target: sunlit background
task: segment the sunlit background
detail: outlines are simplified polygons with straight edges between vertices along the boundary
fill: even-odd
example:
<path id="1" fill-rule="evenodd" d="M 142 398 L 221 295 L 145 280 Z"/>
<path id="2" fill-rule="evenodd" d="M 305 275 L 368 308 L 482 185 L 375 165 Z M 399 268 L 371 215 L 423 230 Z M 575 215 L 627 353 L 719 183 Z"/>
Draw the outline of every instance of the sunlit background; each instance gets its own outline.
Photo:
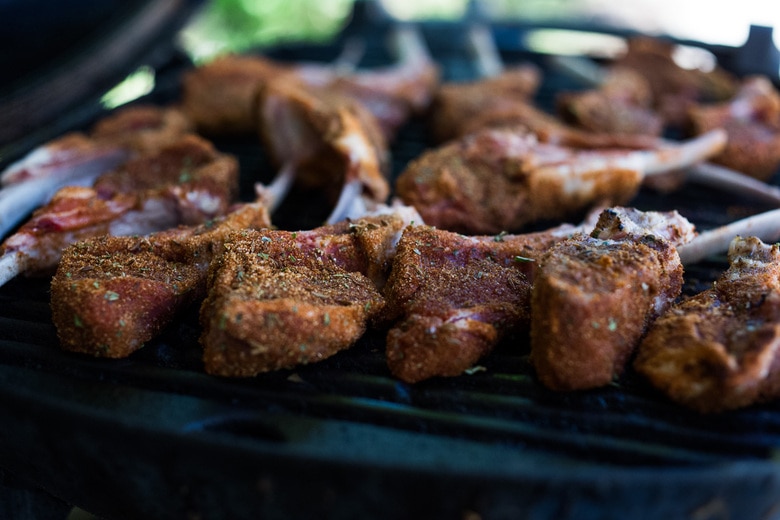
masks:
<path id="1" fill-rule="evenodd" d="M 674 37 L 739 47 L 746 39 L 751 24 L 780 27 L 780 3 L 773 0 L 521 0 L 484 0 L 479 3 L 481 11 L 494 19 L 518 19 L 537 22 L 596 21 L 652 34 L 667 34 Z M 348 20 L 354 0 L 212 0 L 183 34 L 182 43 L 194 60 L 200 62 L 222 53 L 267 45 L 282 41 L 299 40 L 315 41 L 328 39 L 338 32 Z M 469 11 L 469 0 L 377 0 L 391 16 L 404 20 L 435 19 L 458 19 Z M 776 33 L 775 40 L 780 41 Z"/>
<path id="2" fill-rule="evenodd" d="M 560 28 L 573 25 L 611 27 L 617 30 L 633 30 L 652 35 L 667 35 L 678 39 L 738 47 L 745 43 L 751 25 L 780 28 L 780 1 L 764 0 L 482 0 L 477 3 L 467 0 L 373 0 L 385 15 L 404 21 L 424 20 L 455 21 L 476 13 L 488 20 L 524 22 L 541 28 L 524 32 L 524 41 L 517 43 L 535 52 L 562 55 L 588 55 L 596 57 L 614 57 L 625 50 L 625 40 L 608 34 L 567 30 Z M 339 33 L 349 21 L 356 0 L 209 0 L 180 34 L 179 44 L 195 63 L 203 63 L 221 54 L 257 49 L 285 42 L 325 42 Z M 149 92 L 154 84 L 154 70 L 141 67 L 102 99 L 106 107 L 113 108 Z M 674 59 L 679 65 L 689 68 L 711 69 L 715 64 L 714 55 L 693 47 L 680 47 Z M 774 33 L 775 45 L 780 46 L 780 29 Z"/>

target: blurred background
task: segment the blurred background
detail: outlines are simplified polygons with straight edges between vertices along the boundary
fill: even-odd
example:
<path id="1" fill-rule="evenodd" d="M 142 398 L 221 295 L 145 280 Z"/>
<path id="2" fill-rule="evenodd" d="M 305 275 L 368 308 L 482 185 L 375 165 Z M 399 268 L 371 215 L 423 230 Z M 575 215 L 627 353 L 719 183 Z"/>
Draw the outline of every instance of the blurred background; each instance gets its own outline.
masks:
<path id="1" fill-rule="evenodd" d="M 456 20 L 476 11 L 493 20 L 518 20 L 548 24 L 555 23 L 597 23 L 654 34 L 665 34 L 676 38 L 700 41 L 706 43 L 739 46 L 746 41 L 750 25 L 780 26 L 780 7 L 764 0 L 723 1 L 719 0 L 636 0 L 630 2 L 611 0 L 482 0 L 478 3 L 468 0 L 376 0 L 383 10 L 393 17 L 403 20 Z M 195 61 L 208 59 L 216 54 L 292 40 L 325 40 L 336 34 L 347 22 L 353 6 L 353 0 L 213 0 L 207 3 L 183 35 L 183 44 Z"/>
<path id="2" fill-rule="evenodd" d="M 635 32 L 669 36 L 679 40 L 740 48 L 751 38 L 739 57 L 740 73 L 769 72 L 776 80 L 780 60 L 777 31 L 770 29 L 780 25 L 780 7 L 763 0 L 636 0 L 629 2 L 615 0 L 169 0 L 71 0 L 65 3 L 48 0 L 0 0 L 0 163 L 11 155 L 4 146 L 41 129 L 42 125 L 51 122 L 50 135 L 73 123 L 60 117 L 64 110 L 98 94 L 104 107 L 113 108 L 151 91 L 159 68 L 171 63 L 171 56 L 181 56 L 188 62 L 199 64 L 225 53 L 260 49 L 293 42 L 327 43 L 348 27 L 356 10 L 403 21 L 424 21 L 431 23 L 483 20 L 546 29 L 515 32 L 513 45 L 548 54 L 581 54 L 608 57 L 620 52 L 624 41 L 610 36 L 610 32 Z M 707 67 L 706 56 L 693 56 L 690 66 Z M 596 28 L 601 34 L 565 30 L 584 27 Z M 750 63 L 760 64 L 765 70 L 750 70 Z M 750 32 L 751 26 L 762 26 L 766 30 Z"/>

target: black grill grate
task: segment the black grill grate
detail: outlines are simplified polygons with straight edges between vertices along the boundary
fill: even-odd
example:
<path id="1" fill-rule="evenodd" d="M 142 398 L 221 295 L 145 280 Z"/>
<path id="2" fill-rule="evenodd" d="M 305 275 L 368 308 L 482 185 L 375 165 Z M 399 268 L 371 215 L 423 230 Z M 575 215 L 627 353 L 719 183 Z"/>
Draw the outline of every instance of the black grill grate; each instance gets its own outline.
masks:
<path id="1" fill-rule="evenodd" d="M 242 380 L 217 379 L 203 373 L 198 342 L 197 310 L 192 309 L 146 347 L 126 360 L 98 360 L 59 351 L 48 305 L 48 280 L 20 279 L 0 289 L 0 465 L 68 501 L 109 518 L 167 517 L 218 518 L 362 517 L 383 518 L 437 517 L 464 518 L 473 513 L 486 518 L 764 518 L 779 514 L 774 497 L 780 496 L 780 469 L 774 461 L 780 441 L 780 409 L 772 404 L 712 417 L 701 417 L 666 401 L 630 371 L 614 386 L 589 392 L 553 393 L 539 385 L 529 364 L 527 338 L 508 340 L 483 362 L 484 371 L 409 386 L 392 378 L 384 363 L 382 333 L 370 332 L 356 347 L 319 364 Z M 641 209 L 677 209 L 703 229 L 766 209 L 751 202 L 697 186 L 666 196 L 643 191 L 634 203 Z M 240 158 L 247 197 L 254 181 L 269 177 L 271 170 L 256 140 L 216 143 Z M 467 53 L 455 48 L 439 25 L 424 32 L 432 51 L 453 78 L 472 68 Z M 405 128 L 394 148 L 395 173 L 428 146 L 423 122 L 415 121 Z M 702 290 L 726 265 L 722 258 L 688 268 L 685 292 Z M 275 218 L 278 225 L 289 228 L 316 225 L 322 214 L 300 212 L 301 200 L 291 200 Z M 550 99 L 558 85 L 578 87 L 548 67 L 543 57 L 520 51 L 506 54 L 513 59 L 530 59 L 546 69 L 545 85 L 539 97 Z M 280 48 L 273 55 L 283 59 L 321 59 L 335 54 L 335 46 Z M 175 98 L 180 65 L 170 67 L 151 99 L 161 103 Z M 377 66 L 384 58 L 368 55 L 365 63 Z"/>

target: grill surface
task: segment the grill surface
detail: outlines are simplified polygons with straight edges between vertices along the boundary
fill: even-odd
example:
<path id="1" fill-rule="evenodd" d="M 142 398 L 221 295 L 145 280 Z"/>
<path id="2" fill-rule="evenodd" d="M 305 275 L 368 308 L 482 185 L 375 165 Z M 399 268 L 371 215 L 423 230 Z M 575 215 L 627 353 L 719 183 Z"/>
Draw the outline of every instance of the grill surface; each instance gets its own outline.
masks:
<path id="1" fill-rule="evenodd" d="M 0 466 L 56 496 L 107 518 L 323 518 L 536 518 L 772 518 L 780 514 L 780 468 L 774 460 L 780 441 L 780 410 L 774 403 L 712 417 L 701 417 L 666 401 L 630 371 L 614 386 L 587 392 L 553 393 L 539 385 L 529 364 L 527 337 L 504 342 L 474 374 L 407 385 L 392 378 L 385 364 L 382 333 L 371 332 L 352 349 L 316 365 L 239 380 L 214 378 L 203 373 L 196 308 L 191 310 L 147 346 L 126 360 L 98 360 L 60 351 L 50 316 L 47 279 L 18 279 L 0 290 Z M 643 191 L 633 203 L 638 209 L 677 209 L 703 230 L 768 208 L 697 186 L 666 196 Z M 430 24 L 423 29 L 432 52 L 444 68 L 445 79 L 463 79 L 475 70 L 449 27 Z M 240 157 L 246 198 L 255 180 L 271 178 L 271 169 L 256 140 L 217 142 L 218 147 Z M 279 227 L 293 229 L 317 226 L 328 209 L 301 203 L 308 194 L 293 197 L 274 218 Z M 545 83 L 537 101 L 548 109 L 556 89 L 580 87 L 548 67 L 543 56 L 507 47 L 505 62 L 532 61 L 545 69 Z M 428 146 L 422 121 L 408 124 L 393 147 L 394 174 Z M 726 267 L 722 257 L 686 269 L 686 294 L 701 290 Z M 148 101 L 166 103 L 175 99 L 183 64 L 173 57 Z M 328 60 L 338 53 L 339 44 L 275 49 L 272 55 L 280 59 Z M 387 64 L 390 59 L 377 37 L 370 40 L 363 67 Z M 97 112 L 81 106 L 76 125 L 88 124 Z"/>

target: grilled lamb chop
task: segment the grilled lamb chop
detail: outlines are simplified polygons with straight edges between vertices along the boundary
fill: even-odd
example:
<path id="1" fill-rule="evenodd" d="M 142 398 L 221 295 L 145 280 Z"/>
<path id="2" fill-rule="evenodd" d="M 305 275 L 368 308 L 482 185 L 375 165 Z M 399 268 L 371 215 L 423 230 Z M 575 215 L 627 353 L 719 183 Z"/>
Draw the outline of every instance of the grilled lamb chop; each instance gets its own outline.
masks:
<path id="1" fill-rule="evenodd" d="M 767 245 L 755 237 L 736 237 L 729 247 L 730 267 L 710 289 L 683 301 L 657 319 L 640 345 L 634 367 L 656 387 L 675 401 L 703 413 L 717 412 L 739 408 L 780 397 L 780 377 L 777 351 L 780 344 L 780 250 L 777 244 Z"/>
<path id="2" fill-rule="evenodd" d="M 663 130 L 663 120 L 652 108 L 652 93 L 647 81 L 641 74 L 634 70 L 615 67 L 609 70 L 597 89 L 574 93 L 570 92 L 559 94 L 556 101 L 557 110 L 563 120 L 579 128 L 596 133 L 636 134 L 660 136 Z"/>
<path id="3" fill-rule="evenodd" d="M 0 238 L 6 234 L 32 211 L 49 200 L 58 189 L 67 185 L 89 186 L 98 176 L 113 169 L 130 158 L 155 153 L 165 146 L 174 142 L 190 130 L 189 121 L 177 109 L 146 106 L 136 106 L 119 110 L 97 122 L 88 134 L 72 132 L 35 149 L 23 158 L 7 167 L 0 176 L 0 182 L 4 186 L 0 193 Z"/>
<path id="4" fill-rule="evenodd" d="M 408 28 L 395 32 L 393 42 L 400 60 L 396 64 L 386 68 L 367 71 L 347 72 L 329 65 L 279 63 L 257 56 L 224 56 L 194 70 L 184 76 L 182 100 L 184 110 L 202 132 L 208 134 L 228 134 L 253 133 L 256 128 L 255 93 L 268 82 L 279 79 L 297 82 L 308 87 L 326 90 L 360 103 L 377 119 L 386 139 L 391 139 L 399 127 L 412 115 L 425 109 L 438 82 L 438 72 L 418 34 Z"/>
<path id="5" fill-rule="evenodd" d="M 671 191 L 684 182 L 692 182 L 728 191 L 773 204 L 780 204 L 780 189 L 761 181 L 777 169 L 778 159 L 777 146 L 773 135 L 776 131 L 778 98 L 775 89 L 762 78 L 754 77 L 745 80 L 733 100 L 717 104 L 692 104 L 689 109 L 689 125 L 694 134 L 717 128 L 725 128 L 729 138 L 723 151 L 712 159 L 716 164 L 709 162 L 696 164 L 686 170 L 650 178 L 647 185 L 661 191 Z M 602 82 L 611 75 L 613 70 L 625 71 L 625 69 L 604 69 L 583 58 L 566 57 L 555 60 L 558 66 L 581 78 L 601 91 Z M 647 92 L 637 87 L 634 94 L 643 99 Z"/>
<path id="6" fill-rule="evenodd" d="M 696 69 L 687 69 L 680 66 L 674 60 L 675 45 L 671 42 L 664 41 L 658 38 L 637 37 L 629 40 L 627 52 L 622 56 L 613 62 L 612 66 L 634 70 L 645 77 L 653 92 L 654 107 L 663 117 L 667 125 L 682 127 L 687 124 L 687 110 L 689 106 L 699 102 L 725 101 L 733 96 L 737 88 L 737 81 L 732 75 L 717 67 L 709 72 Z"/>
<path id="7" fill-rule="evenodd" d="M 270 224 L 267 210 L 262 202 L 240 205 L 227 215 L 198 226 L 180 227 L 142 237 L 136 236 L 117 237 L 105 235 L 78 242 L 66 248 L 51 284 L 52 319 L 57 329 L 61 345 L 64 349 L 100 357 L 126 357 L 158 334 L 183 309 L 205 298 L 207 269 L 212 259 L 221 252 L 222 246 L 231 231 L 268 228 Z"/>
<path id="8" fill-rule="evenodd" d="M 713 158 L 714 162 L 747 174 L 761 180 L 767 180 L 777 171 L 780 164 L 780 95 L 767 77 L 755 76 L 744 80 L 735 97 L 723 103 L 711 105 L 702 104 L 691 107 L 689 111 L 693 132 L 699 134 L 714 128 L 724 128 L 728 134 L 728 143 L 722 153 Z"/>
<path id="9" fill-rule="evenodd" d="M 553 246 L 539 260 L 531 295 L 531 359 L 540 380 L 547 387 L 556 390 L 578 390 L 606 385 L 622 373 L 633 351 L 650 324 L 669 307 L 681 292 L 683 268 L 675 247 L 693 238 L 693 226 L 675 212 L 666 214 L 607 210 L 603 214 L 591 235 L 576 235 Z"/>
<path id="10" fill-rule="evenodd" d="M 397 180 L 396 192 L 404 202 L 415 207 L 429 225 L 470 234 L 493 234 L 505 230 L 517 230 L 530 223 L 548 219 L 561 219 L 582 212 L 596 204 L 624 204 L 634 196 L 646 176 L 687 166 L 703 160 L 719 151 L 725 143 L 725 133 L 717 131 L 681 144 L 669 144 L 654 150 L 633 151 L 619 150 L 579 150 L 538 142 L 535 136 L 522 129 L 487 129 L 426 153 L 409 164 Z"/>
<path id="11" fill-rule="evenodd" d="M 199 224 L 227 212 L 237 192 L 238 164 L 233 157 L 218 153 L 210 143 L 191 134 L 164 148 L 158 153 L 129 161 L 119 168 L 98 178 L 92 188 L 68 187 L 61 189 L 46 206 L 36 211 L 30 220 L 4 242 L 0 251 L 0 285 L 20 273 L 35 274 L 55 269 L 64 247 L 81 239 L 104 234 L 117 235 L 142 235 L 181 225 Z"/>
<path id="12" fill-rule="evenodd" d="M 436 376 L 451 376 L 460 375 L 493 349 L 502 337 L 528 328 L 530 293 L 536 259 L 553 244 L 582 229 L 567 224 L 548 231 L 528 234 L 469 237 L 427 226 L 408 226 L 401 238 L 384 294 L 387 301 L 387 320 L 399 320 L 387 334 L 387 361 L 392 374 L 406 382 L 413 383 Z"/>
<path id="13" fill-rule="evenodd" d="M 338 196 L 336 206 L 328 219 L 329 224 L 341 220 L 355 199 L 364 196 L 369 199 L 381 203 L 388 197 L 390 189 L 386 178 L 389 166 L 386 144 L 372 116 L 359 104 L 327 91 L 303 86 L 299 83 L 282 79 L 266 83 L 260 92 L 257 110 L 261 136 L 280 168 L 277 183 L 291 184 L 293 180 L 309 187 L 324 189 Z"/>
<path id="14" fill-rule="evenodd" d="M 364 332 L 369 323 L 380 316 L 385 303 L 379 291 L 387 274 L 399 234 L 410 223 L 398 213 L 339 223 L 303 232 L 271 231 L 237 233 L 226 245 L 226 252 L 212 264 L 209 275 L 208 296 L 201 308 L 202 342 L 206 372 L 217 375 L 242 377 L 322 360 L 352 345 Z"/>
<path id="15" fill-rule="evenodd" d="M 541 71 L 533 64 L 521 64 L 505 70 L 498 75 L 479 80 L 467 82 L 451 82 L 442 84 L 436 92 L 431 103 L 429 123 L 434 140 L 440 143 L 457 138 L 472 130 L 461 129 L 487 111 L 515 105 L 519 103 L 527 104 L 535 93 L 541 81 Z"/>

